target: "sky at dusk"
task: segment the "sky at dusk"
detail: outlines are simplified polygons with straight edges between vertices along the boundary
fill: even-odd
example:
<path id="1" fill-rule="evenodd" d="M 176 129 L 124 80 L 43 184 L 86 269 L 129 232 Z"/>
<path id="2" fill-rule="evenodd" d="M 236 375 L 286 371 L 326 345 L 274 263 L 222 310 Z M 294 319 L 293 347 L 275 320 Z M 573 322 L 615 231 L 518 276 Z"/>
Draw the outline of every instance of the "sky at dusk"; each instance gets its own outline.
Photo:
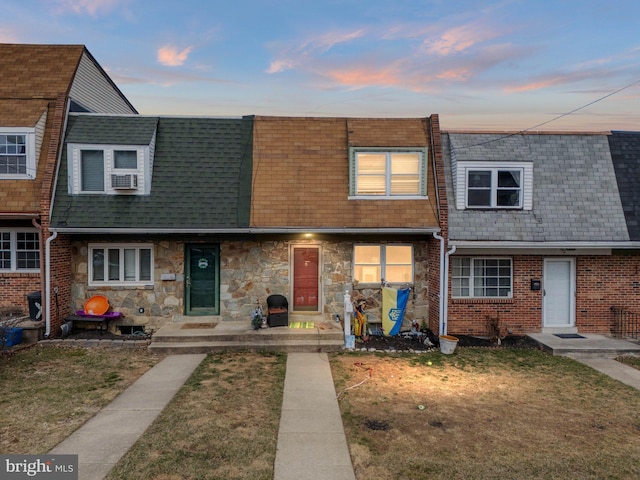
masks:
<path id="1" fill-rule="evenodd" d="M 378 117 L 421 117 L 439 113 L 441 128 L 483 130 L 640 130 L 640 2 L 636 0 L 525 1 L 385 0 L 334 1 L 276 0 L 197 1 L 127 0 L 0 0 L 0 43 L 84 44 L 141 114 L 225 116 L 258 115 Z"/>

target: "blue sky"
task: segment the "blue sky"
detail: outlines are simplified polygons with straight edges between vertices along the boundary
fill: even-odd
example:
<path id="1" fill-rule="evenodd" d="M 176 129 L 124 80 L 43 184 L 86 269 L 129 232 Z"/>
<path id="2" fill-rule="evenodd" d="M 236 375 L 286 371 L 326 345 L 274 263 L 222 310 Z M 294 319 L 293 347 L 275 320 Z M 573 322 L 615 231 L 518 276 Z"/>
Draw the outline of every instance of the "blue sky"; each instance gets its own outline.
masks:
<path id="1" fill-rule="evenodd" d="M 443 129 L 519 130 L 530 129 L 630 85 L 627 89 L 535 130 L 640 130 L 640 49 L 640 3 L 636 0 L 524 1 L 386 0 L 174 1 L 152 0 L 0 0 L 0 43 L 84 44 L 141 114 L 229 116 L 258 115 L 385 117 L 422 117 L 438 112 Z"/>

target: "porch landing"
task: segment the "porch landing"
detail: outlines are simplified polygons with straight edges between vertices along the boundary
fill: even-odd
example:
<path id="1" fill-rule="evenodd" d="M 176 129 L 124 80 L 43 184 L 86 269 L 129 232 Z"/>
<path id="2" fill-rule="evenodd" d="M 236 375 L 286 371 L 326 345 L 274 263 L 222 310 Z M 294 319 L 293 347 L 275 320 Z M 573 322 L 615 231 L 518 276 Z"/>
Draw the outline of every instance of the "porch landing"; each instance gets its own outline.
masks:
<path id="1" fill-rule="evenodd" d="M 329 320 L 323 315 L 289 315 L 289 322 L 314 322 L 314 327 L 305 329 L 282 326 L 253 330 L 249 320 L 235 322 L 225 321 L 213 322 L 211 318 L 185 317 L 179 322 L 168 323 L 153 334 L 151 343 L 148 348 L 150 352 L 170 354 L 186 354 L 244 350 L 251 351 L 308 352 L 322 352 L 341 351 L 344 346 L 344 335 L 340 323 Z"/>
<path id="2" fill-rule="evenodd" d="M 543 350 L 553 355 L 563 356 L 567 356 L 578 359 L 583 358 L 613 358 L 623 355 L 627 355 L 640 356 L 640 342 L 633 340 L 628 340 L 595 334 L 580 334 L 583 338 L 562 338 L 550 333 L 533 333 L 527 335 L 542 345 Z"/>

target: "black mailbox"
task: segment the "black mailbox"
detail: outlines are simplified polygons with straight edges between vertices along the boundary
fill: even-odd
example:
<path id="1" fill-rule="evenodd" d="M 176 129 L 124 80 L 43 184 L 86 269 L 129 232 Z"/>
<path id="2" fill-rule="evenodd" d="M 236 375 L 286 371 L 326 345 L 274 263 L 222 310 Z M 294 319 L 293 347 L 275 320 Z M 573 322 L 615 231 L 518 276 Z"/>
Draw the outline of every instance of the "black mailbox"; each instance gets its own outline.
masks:
<path id="1" fill-rule="evenodd" d="M 530 287 L 532 291 L 537 291 L 541 290 L 541 281 L 538 279 L 531 279 L 531 287 Z"/>

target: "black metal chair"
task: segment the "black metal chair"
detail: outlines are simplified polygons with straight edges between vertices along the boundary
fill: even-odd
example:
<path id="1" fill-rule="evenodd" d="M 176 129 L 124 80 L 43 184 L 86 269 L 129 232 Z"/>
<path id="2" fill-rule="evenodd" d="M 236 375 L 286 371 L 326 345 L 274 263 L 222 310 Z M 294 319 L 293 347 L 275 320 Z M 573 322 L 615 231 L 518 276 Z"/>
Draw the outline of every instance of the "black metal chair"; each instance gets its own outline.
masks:
<path id="1" fill-rule="evenodd" d="M 274 294 L 267 297 L 267 322 L 269 327 L 282 326 L 288 326 L 288 300 L 282 295 Z"/>

